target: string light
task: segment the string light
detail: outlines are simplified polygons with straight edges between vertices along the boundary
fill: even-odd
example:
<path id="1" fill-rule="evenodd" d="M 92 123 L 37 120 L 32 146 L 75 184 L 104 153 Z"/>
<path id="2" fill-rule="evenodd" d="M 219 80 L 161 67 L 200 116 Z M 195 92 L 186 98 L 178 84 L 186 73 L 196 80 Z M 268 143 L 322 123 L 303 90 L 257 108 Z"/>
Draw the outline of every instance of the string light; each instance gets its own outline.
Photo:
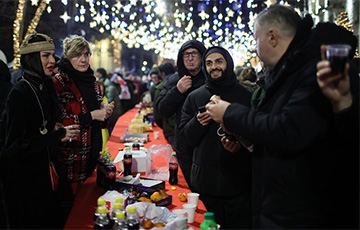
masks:
<path id="1" fill-rule="evenodd" d="M 19 2 L 16 15 L 13 26 L 14 30 L 13 38 L 14 44 L 13 43 L 14 53 L 14 69 L 18 69 L 20 66 L 20 43 L 22 39 L 20 36 L 21 26 L 22 28 L 21 20 L 22 22 L 26 1 L 24 0 L 19 0 Z M 40 4 L 36 11 L 35 15 L 31 21 L 29 26 L 25 35 L 25 37 L 29 35 L 30 34 L 34 33 L 40 19 L 47 5 L 52 0 L 42 0 Z"/>
<path id="2" fill-rule="evenodd" d="M 161 59 L 176 59 L 179 48 L 186 41 L 193 39 L 200 41 L 207 47 L 219 45 L 229 50 L 232 55 L 236 65 L 249 65 L 258 60 L 255 50 L 255 42 L 251 31 L 257 14 L 266 7 L 278 1 L 272 0 L 265 0 L 261 3 L 254 0 L 245 1 L 241 0 L 217 1 L 204 0 L 200 1 L 178 0 L 167 1 L 163 0 L 131 0 L 127 1 L 119 0 L 114 0 L 112 5 L 105 0 L 83 0 L 78 6 L 79 12 L 70 19 L 64 20 L 64 24 L 69 20 L 77 20 L 77 23 L 85 23 L 91 28 L 97 29 L 101 33 L 109 33 L 114 47 L 114 61 L 116 65 L 120 64 L 121 43 L 131 48 L 142 46 L 146 52 L 150 50 L 159 55 Z M 299 12 L 303 5 L 300 0 L 283 0 L 279 3 L 286 5 L 291 5 Z M 73 1 L 61 0 L 65 6 Z M 14 40 L 17 35 L 14 20 Z M 25 4 L 25 0 L 20 0 L 18 5 Z M 18 13 L 22 13 L 19 8 Z"/>

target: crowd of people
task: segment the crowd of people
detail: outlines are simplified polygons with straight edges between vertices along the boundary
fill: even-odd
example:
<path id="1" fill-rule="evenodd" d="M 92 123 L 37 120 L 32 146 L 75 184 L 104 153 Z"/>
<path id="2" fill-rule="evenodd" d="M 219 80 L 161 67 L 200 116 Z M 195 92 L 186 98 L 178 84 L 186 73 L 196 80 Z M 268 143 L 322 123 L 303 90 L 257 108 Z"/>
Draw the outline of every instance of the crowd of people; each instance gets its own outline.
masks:
<path id="1" fill-rule="evenodd" d="M 144 93 L 149 92 L 154 113 L 155 123 L 162 129 L 166 139 L 176 152 L 179 164 L 191 191 L 198 193 L 207 210 L 215 213 L 215 219 L 222 229 L 359 229 L 359 74 L 351 64 L 356 49 L 357 39 L 352 33 L 333 23 L 318 23 L 314 28 L 312 18 L 308 15 L 302 18 L 292 7 L 274 4 L 257 15 L 254 25 L 254 34 L 258 56 L 261 60 L 262 71 L 257 73 L 253 67 L 236 68 L 229 52 L 221 46 L 205 47 L 201 42 L 194 40 L 186 41 L 179 50 L 175 64 L 167 60 L 149 71 L 146 82 L 130 72 L 116 71 L 109 73 L 101 67 L 93 71 L 90 65 L 91 47 L 82 36 L 70 36 L 63 40 L 63 53 L 61 58 L 55 58 L 55 47 L 51 38 L 44 34 L 36 33 L 26 37 L 20 48 L 23 75 L 12 86 L 9 71 L 1 62 L 0 135 L 0 202 L 1 228 L 62 228 L 82 183 L 92 174 L 105 140 L 101 130 L 107 129 L 110 133 L 119 117 L 142 100 Z M 351 47 L 345 69 L 342 73 L 334 73 L 326 55 L 327 44 L 347 44 Z"/>

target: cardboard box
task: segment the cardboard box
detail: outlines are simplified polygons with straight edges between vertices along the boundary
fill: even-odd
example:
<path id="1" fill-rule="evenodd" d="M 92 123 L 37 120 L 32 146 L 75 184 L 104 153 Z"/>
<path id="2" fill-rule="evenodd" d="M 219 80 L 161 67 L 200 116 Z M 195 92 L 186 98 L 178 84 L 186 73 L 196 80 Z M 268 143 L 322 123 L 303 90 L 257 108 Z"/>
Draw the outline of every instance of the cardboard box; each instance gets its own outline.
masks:
<path id="1" fill-rule="evenodd" d="M 132 154 L 132 158 L 133 156 L 132 163 L 132 173 L 143 172 L 145 172 L 146 173 L 148 169 L 148 161 L 150 161 L 149 164 L 150 167 L 151 163 L 150 159 L 147 158 L 147 154 L 146 151 L 142 150 L 138 150 L 134 151 L 133 149 Z M 124 170 L 123 162 L 123 158 L 125 151 L 123 150 L 119 151 L 119 152 L 114 160 L 114 164 L 119 163 L 119 168 L 123 170 Z"/>

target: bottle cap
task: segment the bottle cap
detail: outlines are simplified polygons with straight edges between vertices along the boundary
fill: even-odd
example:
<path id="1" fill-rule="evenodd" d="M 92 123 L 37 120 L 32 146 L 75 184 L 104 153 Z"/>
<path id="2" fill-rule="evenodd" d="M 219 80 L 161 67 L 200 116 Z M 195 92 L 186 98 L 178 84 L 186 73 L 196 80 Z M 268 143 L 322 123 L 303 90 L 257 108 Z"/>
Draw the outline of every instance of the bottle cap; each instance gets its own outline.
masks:
<path id="1" fill-rule="evenodd" d="M 122 204 L 120 203 L 114 203 L 113 208 L 116 209 L 121 209 Z"/>
<path id="2" fill-rule="evenodd" d="M 105 205 L 106 201 L 104 199 L 98 198 L 97 202 L 98 206 L 103 205 Z"/>
<path id="3" fill-rule="evenodd" d="M 123 203 L 123 198 L 121 197 L 116 197 L 115 202 L 118 203 Z"/>
<path id="4" fill-rule="evenodd" d="M 214 220 L 215 217 L 213 212 L 206 212 L 204 215 L 204 219 L 207 220 Z"/>
<path id="5" fill-rule="evenodd" d="M 102 206 L 97 208 L 97 212 L 101 214 L 105 214 L 107 211 L 106 207 Z"/>
<path id="6" fill-rule="evenodd" d="M 130 214 L 136 213 L 136 207 L 134 206 L 129 207 L 127 209 L 128 213 L 132 213 Z"/>
<path id="7" fill-rule="evenodd" d="M 124 219 L 125 217 L 125 212 L 123 211 L 118 211 L 120 212 L 116 212 L 116 218 L 119 219 Z"/>

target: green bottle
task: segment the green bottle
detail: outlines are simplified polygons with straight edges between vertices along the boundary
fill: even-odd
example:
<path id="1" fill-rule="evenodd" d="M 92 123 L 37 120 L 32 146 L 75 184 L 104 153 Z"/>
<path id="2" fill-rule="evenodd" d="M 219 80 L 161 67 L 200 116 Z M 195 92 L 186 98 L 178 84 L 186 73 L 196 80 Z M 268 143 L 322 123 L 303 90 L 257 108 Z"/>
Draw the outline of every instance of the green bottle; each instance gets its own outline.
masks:
<path id="1" fill-rule="evenodd" d="M 206 212 L 204 215 L 204 220 L 200 225 L 200 229 L 203 230 L 216 230 L 218 229 L 217 225 L 218 226 L 216 222 L 214 221 L 215 217 L 215 216 L 213 212 Z"/>

